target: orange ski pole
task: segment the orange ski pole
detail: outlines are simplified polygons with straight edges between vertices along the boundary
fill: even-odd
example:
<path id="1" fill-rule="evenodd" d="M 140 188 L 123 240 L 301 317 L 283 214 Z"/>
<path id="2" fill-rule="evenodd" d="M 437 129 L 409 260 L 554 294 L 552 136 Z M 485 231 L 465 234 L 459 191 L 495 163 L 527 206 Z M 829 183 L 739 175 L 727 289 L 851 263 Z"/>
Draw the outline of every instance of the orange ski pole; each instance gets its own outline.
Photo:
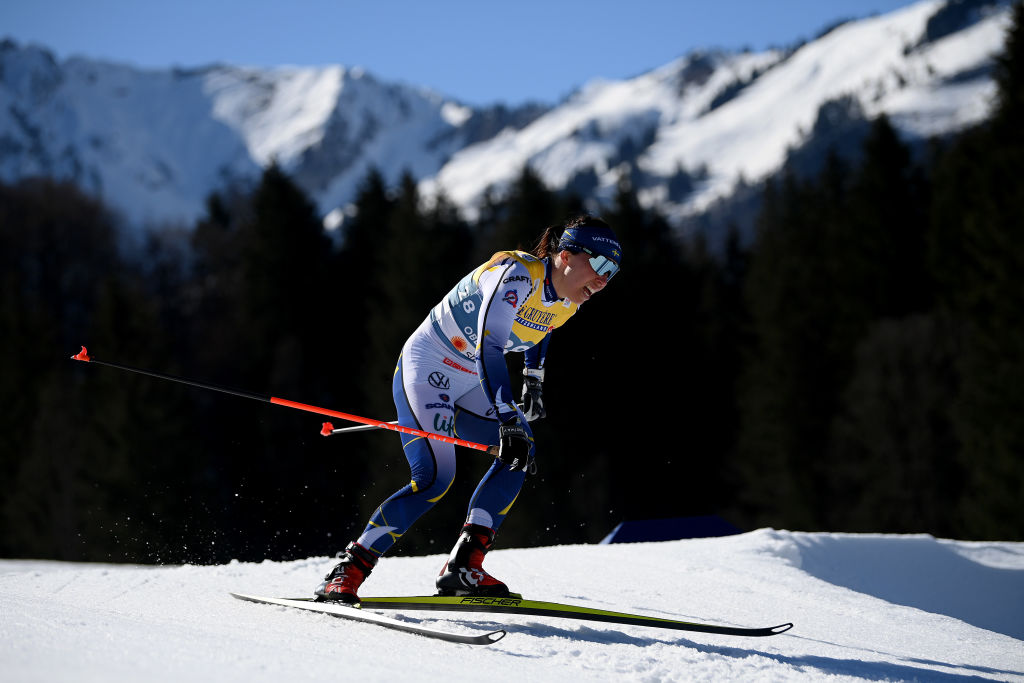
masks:
<path id="1" fill-rule="evenodd" d="M 266 396 L 196 381 L 91 358 L 84 345 L 80 352 L 72 356 L 73 360 L 83 361 L 184 384 L 200 388 L 211 390 L 322 415 L 330 416 L 379 428 L 436 440 L 481 451 L 497 456 L 499 448 L 404 426 L 390 422 L 373 419 L 271 396 Z"/>

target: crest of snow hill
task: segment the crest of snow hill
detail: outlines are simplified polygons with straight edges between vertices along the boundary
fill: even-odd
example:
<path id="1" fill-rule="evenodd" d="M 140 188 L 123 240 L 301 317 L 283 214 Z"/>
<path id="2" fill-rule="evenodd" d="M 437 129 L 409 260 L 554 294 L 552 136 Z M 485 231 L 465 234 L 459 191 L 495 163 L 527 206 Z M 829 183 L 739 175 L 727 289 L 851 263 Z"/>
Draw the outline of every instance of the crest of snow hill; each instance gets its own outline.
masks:
<path id="1" fill-rule="evenodd" d="M 709 211 L 788 162 L 811 169 L 826 148 L 855 151 L 865 121 L 884 113 L 908 140 L 946 135 L 987 118 L 994 94 L 993 58 L 1002 48 L 1010 19 L 1009 0 L 925 0 L 885 15 L 847 21 L 796 47 L 755 52 L 699 51 L 626 81 L 591 81 L 557 105 L 472 107 L 422 88 L 380 81 L 363 69 L 340 66 L 257 68 L 217 65 L 191 70 L 149 70 L 79 58 L 59 62 L 44 48 L 0 42 L 0 181 L 38 175 L 71 180 L 117 210 L 134 226 L 192 222 L 203 213 L 206 196 L 229 185 L 250 183 L 274 161 L 314 199 L 328 227 L 335 226 L 371 167 L 392 183 L 407 171 L 418 181 L 425 198 L 442 192 L 470 218 L 487 191 L 499 195 L 529 164 L 552 189 L 572 190 L 600 207 L 624 178 L 631 182 L 643 207 L 656 208 L 677 224 Z"/>

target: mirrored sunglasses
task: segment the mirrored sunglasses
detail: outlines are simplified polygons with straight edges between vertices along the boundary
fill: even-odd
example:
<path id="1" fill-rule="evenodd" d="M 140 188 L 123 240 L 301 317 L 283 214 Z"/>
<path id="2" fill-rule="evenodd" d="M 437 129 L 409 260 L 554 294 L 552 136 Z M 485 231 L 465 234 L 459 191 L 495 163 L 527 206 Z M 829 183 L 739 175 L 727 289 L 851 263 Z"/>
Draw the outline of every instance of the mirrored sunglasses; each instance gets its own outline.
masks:
<path id="1" fill-rule="evenodd" d="M 590 264 L 594 271 L 599 277 L 607 275 L 609 282 L 615 274 L 619 271 L 619 266 L 617 262 L 603 255 L 597 254 L 588 248 L 575 244 L 578 249 L 588 255 Z"/>

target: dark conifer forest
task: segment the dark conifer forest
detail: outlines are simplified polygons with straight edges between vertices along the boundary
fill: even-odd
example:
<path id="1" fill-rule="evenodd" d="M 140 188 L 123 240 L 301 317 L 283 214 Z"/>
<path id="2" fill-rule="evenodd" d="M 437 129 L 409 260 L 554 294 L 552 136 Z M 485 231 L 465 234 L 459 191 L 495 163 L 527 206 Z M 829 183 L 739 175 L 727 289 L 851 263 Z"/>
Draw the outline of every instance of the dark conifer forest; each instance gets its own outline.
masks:
<path id="1" fill-rule="evenodd" d="M 755 234 L 732 233 L 721 250 L 673 229 L 657 211 L 641 208 L 627 180 L 601 216 L 617 229 L 624 247 L 623 272 L 552 339 L 547 365 L 546 418 L 534 423 L 539 463 L 499 534 L 498 547 L 597 542 L 621 521 L 717 514 L 745 531 L 765 526 L 807 531 L 917 533 L 972 540 L 1024 540 L 1024 10 L 1018 2 L 1007 47 L 996 68 L 998 93 L 991 119 L 951 137 L 911 147 L 884 117 L 873 121 L 855 160 L 832 153 L 813 177 L 785 169 L 762 185 Z M 371 171 L 339 235 L 325 232 L 312 203 L 280 167 L 269 167 L 254 188 L 212 195 L 198 224 L 152 231 L 141 240 L 127 238 L 111 211 L 73 186 L 39 178 L 0 187 L 0 418 L 0 556 L 145 563 L 211 563 L 332 555 L 357 535 L 375 506 L 409 479 L 398 436 L 376 430 L 322 438 L 319 416 L 69 359 L 85 344 L 94 358 L 376 418 L 394 420 L 390 378 L 406 337 L 459 278 L 497 249 L 530 248 L 544 228 L 584 211 L 583 198 L 547 187 L 526 167 L 506 199 L 491 201 L 472 223 L 443 201 L 425 209 L 411 176 L 392 188 Z M 447 553 L 460 528 L 470 493 L 488 464 L 487 456 L 461 447 L 456 485 L 395 547 L 394 554 Z"/>

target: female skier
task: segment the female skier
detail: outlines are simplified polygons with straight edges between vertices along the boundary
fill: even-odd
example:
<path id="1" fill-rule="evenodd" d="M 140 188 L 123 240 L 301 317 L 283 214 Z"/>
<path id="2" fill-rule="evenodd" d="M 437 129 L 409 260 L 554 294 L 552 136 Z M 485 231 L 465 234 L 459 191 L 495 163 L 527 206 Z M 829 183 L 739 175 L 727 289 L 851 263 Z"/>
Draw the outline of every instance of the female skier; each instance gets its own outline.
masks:
<path id="1" fill-rule="evenodd" d="M 621 247 L 611 228 L 600 218 L 582 215 L 563 226 L 547 228 L 533 252 L 500 251 L 457 283 L 405 343 L 394 374 L 393 391 L 399 425 L 498 446 L 500 454 L 480 482 L 470 500 L 465 525 L 435 584 L 440 595 L 508 596 L 508 587 L 482 569 L 484 554 L 493 547 L 495 535 L 519 493 L 527 472 L 534 469 L 535 444 L 529 422 L 545 415 L 542 399 L 545 357 L 551 331 L 565 323 L 583 303 L 602 290 L 619 269 Z M 450 487 L 455 477 L 455 450 L 452 444 L 401 433 L 404 451 L 411 469 L 411 481 L 384 501 L 374 512 L 360 537 L 347 546 L 341 559 L 316 590 L 317 599 L 358 604 L 357 590 L 380 558 Z M 522 408 L 515 403 L 504 353 L 525 352 Z"/>

